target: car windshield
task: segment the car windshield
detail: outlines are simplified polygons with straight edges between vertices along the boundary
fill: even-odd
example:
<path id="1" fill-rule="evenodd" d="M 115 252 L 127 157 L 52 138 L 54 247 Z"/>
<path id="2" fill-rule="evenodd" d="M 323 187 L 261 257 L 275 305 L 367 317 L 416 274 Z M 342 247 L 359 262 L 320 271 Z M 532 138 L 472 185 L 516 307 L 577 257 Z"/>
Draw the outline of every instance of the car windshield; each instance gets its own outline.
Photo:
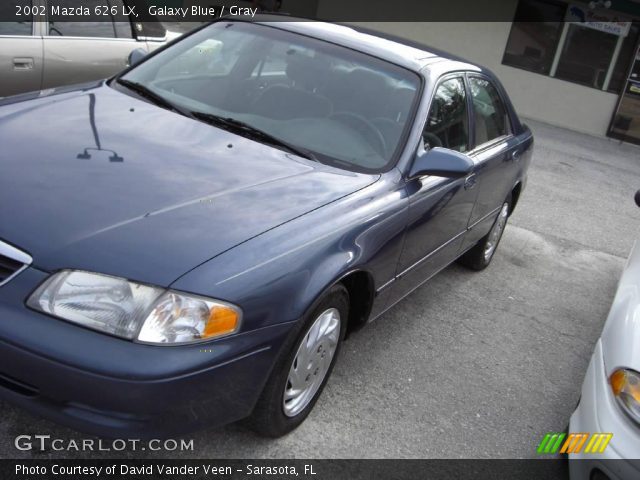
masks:
<path id="1" fill-rule="evenodd" d="M 238 133 L 263 133 L 252 138 L 281 147 L 290 145 L 289 151 L 309 151 L 309 157 L 347 169 L 372 172 L 379 171 L 390 165 L 396 154 L 418 92 L 420 80 L 416 73 L 366 54 L 320 40 L 297 34 L 272 26 L 230 21 L 215 23 L 188 37 L 145 62 L 122 77 L 123 84 L 144 89 L 148 98 L 162 97 L 165 106 L 174 104 L 176 111 L 196 113 L 194 117 L 223 128 L 251 127 Z"/>

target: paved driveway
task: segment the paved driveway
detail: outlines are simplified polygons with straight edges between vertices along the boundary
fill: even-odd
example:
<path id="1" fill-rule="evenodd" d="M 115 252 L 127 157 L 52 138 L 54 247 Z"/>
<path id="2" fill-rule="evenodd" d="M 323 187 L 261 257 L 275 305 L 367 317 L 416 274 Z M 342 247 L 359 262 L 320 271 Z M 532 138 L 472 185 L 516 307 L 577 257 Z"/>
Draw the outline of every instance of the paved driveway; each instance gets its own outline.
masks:
<path id="1" fill-rule="evenodd" d="M 391 310 L 347 341 L 331 380 L 312 414 L 298 430 L 280 440 L 261 440 L 237 425 L 193 434 L 195 451 L 170 455 L 186 457 L 280 458 L 531 457 L 544 432 L 563 430 L 579 397 L 580 387 L 592 349 L 600 333 L 627 254 L 633 244 L 640 218 L 640 211 L 633 202 L 633 194 L 640 186 L 640 148 L 530 122 L 536 136 L 536 150 L 527 188 L 511 221 L 491 267 L 480 273 L 472 273 L 454 264 Z M 0 457 L 25 457 L 33 454 L 19 452 L 12 446 L 16 434 L 47 434 L 65 439 L 82 439 L 83 435 L 34 417 L 0 402 Z M 116 454 L 69 452 L 69 457 L 109 458 Z M 144 452 L 124 452 L 121 457 L 166 456 Z M 60 453 L 45 452 L 32 455 L 62 457 Z"/>

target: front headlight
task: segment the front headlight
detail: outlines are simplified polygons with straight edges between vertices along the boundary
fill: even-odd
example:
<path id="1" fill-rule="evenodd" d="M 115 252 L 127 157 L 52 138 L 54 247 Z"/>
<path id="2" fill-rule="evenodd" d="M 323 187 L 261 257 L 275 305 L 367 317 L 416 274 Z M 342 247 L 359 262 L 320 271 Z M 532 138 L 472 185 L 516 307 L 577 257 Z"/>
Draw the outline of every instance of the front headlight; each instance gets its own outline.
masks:
<path id="1" fill-rule="evenodd" d="M 636 422 L 640 423 L 640 373 L 627 369 L 618 369 L 610 376 L 610 384 L 614 395 L 618 403 L 627 414 Z"/>
<path id="2" fill-rule="evenodd" d="M 220 301 L 136 283 L 118 277 L 79 271 L 61 271 L 48 278 L 30 297 L 26 303 L 29 307 L 86 327 L 140 342 L 158 344 L 174 344 L 198 342 L 235 333 L 239 330 L 242 314 L 238 307 Z"/>

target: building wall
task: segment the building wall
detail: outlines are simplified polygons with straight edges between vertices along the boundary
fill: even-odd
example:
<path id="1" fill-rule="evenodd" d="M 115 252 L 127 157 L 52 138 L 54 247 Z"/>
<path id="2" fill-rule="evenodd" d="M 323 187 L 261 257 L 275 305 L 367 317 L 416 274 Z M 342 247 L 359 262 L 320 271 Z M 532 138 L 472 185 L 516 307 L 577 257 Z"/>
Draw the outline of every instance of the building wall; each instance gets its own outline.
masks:
<path id="1" fill-rule="evenodd" d="M 358 23 L 364 26 L 414 40 L 458 55 L 492 70 L 502 81 L 520 115 L 570 129 L 600 136 L 605 135 L 619 95 L 606 92 L 504 65 L 501 62 L 511 27 L 511 22 L 378 22 L 368 21 Z M 358 2 L 344 2 L 340 0 L 319 0 L 317 18 L 357 18 L 359 14 L 344 12 L 348 5 L 358 6 Z M 423 2 L 407 8 L 416 8 L 416 18 L 429 18 L 428 12 L 422 12 L 425 8 L 468 9 L 469 0 L 449 0 L 445 2 Z M 376 0 L 360 4 L 359 8 L 375 8 L 376 16 L 384 19 L 385 9 L 399 8 L 395 2 L 384 2 Z M 505 0 L 505 8 L 512 8 L 514 13 L 517 3 L 512 0 Z M 514 18 L 512 13 L 504 18 Z M 443 16 L 435 12 L 439 19 Z"/>

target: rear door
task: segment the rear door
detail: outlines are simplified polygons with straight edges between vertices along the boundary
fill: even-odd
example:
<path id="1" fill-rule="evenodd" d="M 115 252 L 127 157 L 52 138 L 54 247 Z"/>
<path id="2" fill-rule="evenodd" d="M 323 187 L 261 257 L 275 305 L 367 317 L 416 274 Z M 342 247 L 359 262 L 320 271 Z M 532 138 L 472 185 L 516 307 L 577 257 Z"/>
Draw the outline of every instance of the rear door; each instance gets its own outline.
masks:
<path id="1" fill-rule="evenodd" d="M 129 54 L 137 48 L 147 49 L 146 42 L 137 42 L 129 17 L 125 15 L 123 0 L 55 0 L 48 3 L 68 7 L 87 6 L 93 11 L 96 6 L 116 8 L 118 15 L 100 15 L 100 21 L 83 22 L 67 17 L 49 18 L 44 38 L 44 63 L 43 88 L 79 83 L 109 77 L 126 68 Z"/>
<path id="2" fill-rule="evenodd" d="M 38 13 L 38 2 L 32 2 L 28 0 L 1 0 L 0 5 L 0 18 L 7 19 L 16 18 L 19 7 L 21 21 L 8 22 L 4 21 L 0 22 L 0 97 L 12 95 L 41 89 L 41 85 L 43 69 L 43 45 L 42 40 L 37 31 L 37 16 L 33 15 L 34 8 Z"/>
<path id="3" fill-rule="evenodd" d="M 472 246 L 488 233 L 504 201 L 512 190 L 520 154 L 519 141 L 513 134 L 511 120 L 500 92 L 487 76 L 469 73 L 466 77 L 472 116 L 472 136 L 474 147 L 469 153 L 476 163 L 476 182 L 478 186 L 478 194 L 469 223 L 470 230 L 464 241 L 463 250 Z"/>

